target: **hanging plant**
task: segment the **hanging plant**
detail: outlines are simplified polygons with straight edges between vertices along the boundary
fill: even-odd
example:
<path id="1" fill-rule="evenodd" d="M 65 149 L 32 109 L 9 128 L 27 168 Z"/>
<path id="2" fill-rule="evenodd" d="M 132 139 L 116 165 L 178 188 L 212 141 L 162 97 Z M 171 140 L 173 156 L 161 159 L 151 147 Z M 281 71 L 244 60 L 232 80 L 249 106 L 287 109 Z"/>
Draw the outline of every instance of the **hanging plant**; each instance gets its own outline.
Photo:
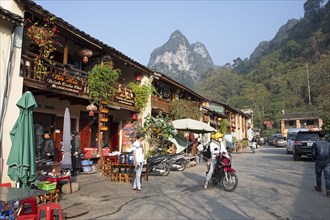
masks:
<path id="1" fill-rule="evenodd" d="M 136 109 L 137 109 L 140 111 L 142 111 L 146 106 L 148 102 L 150 96 L 155 92 L 156 92 L 155 88 L 153 87 L 151 83 L 143 84 L 135 83 L 131 82 L 130 84 L 129 82 L 129 86 L 132 90 L 135 96 L 134 99 Z"/>
<path id="2" fill-rule="evenodd" d="M 118 82 L 119 77 L 121 73 L 120 69 L 112 69 L 108 62 L 102 63 L 98 65 L 94 66 L 90 73 L 88 75 L 88 82 L 89 94 L 91 98 L 90 101 L 93 104 L 98 104 L 102 100 L 113 100 L 113 98 L 117 90 L 116 86 Z"/>
<path id="3" fill-rule="evenodd" d="M 31 39 L 34 44 L 38 46 L 38 53 L 34 60 L 34 72 L 37 78 L 41 78 L 43 75 L 47 75 L 47 68 L 44 64 L 46 63 L 53 66 L 55 65 L 54 59 L 54 55 L 51 55 L 52 52 L 56 51 L 56 45 L 63 46 L 59 42 L 55 41 L 55 37 L 58 37 L 59 30 L 55 24 L 55 17 L 49 17 L 51 18 L 46 17 L 41 25 L 37 22 L 27 28 L 26 35 Z"/>
<path id="4" fill-rule="evenodd" d="M 175 119 L 191 118 L 192 119 L 199 120 L 201 116 L 201 112 L 198 105 L 196 103 L 189 100 L 182 99 L 173 100 L 170 106 L 170 115 Z"/>

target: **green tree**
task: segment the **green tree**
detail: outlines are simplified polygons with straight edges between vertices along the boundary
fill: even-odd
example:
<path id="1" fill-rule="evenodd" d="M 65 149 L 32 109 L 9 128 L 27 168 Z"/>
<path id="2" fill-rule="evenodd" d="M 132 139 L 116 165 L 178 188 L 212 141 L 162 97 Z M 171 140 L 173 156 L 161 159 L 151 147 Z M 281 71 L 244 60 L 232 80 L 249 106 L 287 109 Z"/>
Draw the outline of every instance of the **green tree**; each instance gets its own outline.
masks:
<path id="1" fill-rule="evenodd" d="M 121 73 L 120 69 L 112 69 L 109 63 L 101 63 L 101 64 L 94 66 L 88 76 L 88 82 L 89 94 L 91 98 L 91 103 L 95 104 L 99 104 L 101 100 L 105 100 L 109 101 L 112 100 L 117 90 L 116 86 L 118 82 L 119 77 Z"/>
<path id="2" fill-rule="evenodd" d="M 177 119 L 190 118 L 197 120 L 199 120 L 201 116 L 200 108 L 198 103 L 189 100 L 183 99 L 179 99 L 172 101 L 170 105 L 170 114 L 173 119 Z"/>
<path id="3" fill-rule="evenodd" d="M 175 134 L 175 130 L 172 123 L 171 122 L 170 118 L 167 116 L 164 117 L 161 112 L 155 117 L 150 115 L 148 115 L 145 119 L 145 121 L 143 126 L 143 130 L 147 135 L 146 141 L 147 141 L 149 145 L 149 149 L 147 150 L 148 154 L 148 156 L 151 156 L 155 151 L 158 147 L 163 147 L 163 145 L 168 138 L 174 136 Z"/>

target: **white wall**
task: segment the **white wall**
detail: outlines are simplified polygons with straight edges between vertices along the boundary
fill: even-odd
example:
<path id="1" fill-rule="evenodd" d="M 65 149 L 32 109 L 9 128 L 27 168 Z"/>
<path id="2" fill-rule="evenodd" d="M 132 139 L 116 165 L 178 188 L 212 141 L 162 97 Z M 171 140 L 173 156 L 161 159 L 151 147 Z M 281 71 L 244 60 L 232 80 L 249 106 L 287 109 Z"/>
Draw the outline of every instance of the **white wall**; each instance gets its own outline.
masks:
<path id="1" fill-rule="evenodd" d="M 7 107 L 4 113 L 3 131 L 2 135 L 3 141 L 2 140 L 3 162 L 3 168 L 1 178 L 1 182 L 8 182 L 12 180 L 7 176 L 8 166 L 6 165 L 11 146 L 10 134 L 11 130 L 17 119 L 19 115 L 19 110 L 16 105 L 16 104 L 22 95 L 23 82 L 23 78 L 19 76 L 21 55 L 21 48 L 15 48 L 12 59 L 12 76 L 11 81 L 9 87 L 9 94 L 8 101 L 6 105 Z M 1 53 L 0 58 L 0 85 L 3 85 L 7 69 L 7 65 L 10 51 L 10 43 L 12 36 L 11 34 L 13 26 L 11 22 L 1 19 L 0 26 L 0 49 Z M 15 1 L 0 1 L 0 5 L 4 8 L 18 15 L 23 16 L 22 11 L 18 6 Z"/>

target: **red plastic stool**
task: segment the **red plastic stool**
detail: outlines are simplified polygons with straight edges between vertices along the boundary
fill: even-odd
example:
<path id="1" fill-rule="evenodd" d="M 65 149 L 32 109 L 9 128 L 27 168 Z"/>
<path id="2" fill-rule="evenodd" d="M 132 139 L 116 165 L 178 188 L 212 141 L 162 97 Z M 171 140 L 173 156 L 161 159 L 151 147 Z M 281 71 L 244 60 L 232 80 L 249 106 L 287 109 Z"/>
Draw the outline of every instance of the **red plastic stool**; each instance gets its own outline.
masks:
<path id="1" fill-rule="evenodd" d="M 38 208 L 38 219 L 40 219 L 42 210 L 43 211 L 45 211 L 46 215 L 46 220 L 53 220 L 54 218 L 53 213 L 54 215 L 54 210 L 57 209 L 59 214 L 59 220 L 63 220 L 61 208 L 59 203 L 48 203 L 46 204 L 41 204 Z"/>
<path id="2" fill-rule="evenodd" d="M 37 214 L 38 210 L 37 205 L 37 201 L 36 197 L 31 197 L 20 201 L 21 206 L 22 204 L 22 209 L 19 215 L 21 216 L 22 215 Z M 29 208 L 30 209 L 29 211 L 25 210 Z"/>
<path id="3" fill-rule="evenodd" d="M 37 214 L 24 214 L 26 215 L 21 215 L 16 217 L 16 220 L 37 220 L 38 218 L 37 219 Z"/>

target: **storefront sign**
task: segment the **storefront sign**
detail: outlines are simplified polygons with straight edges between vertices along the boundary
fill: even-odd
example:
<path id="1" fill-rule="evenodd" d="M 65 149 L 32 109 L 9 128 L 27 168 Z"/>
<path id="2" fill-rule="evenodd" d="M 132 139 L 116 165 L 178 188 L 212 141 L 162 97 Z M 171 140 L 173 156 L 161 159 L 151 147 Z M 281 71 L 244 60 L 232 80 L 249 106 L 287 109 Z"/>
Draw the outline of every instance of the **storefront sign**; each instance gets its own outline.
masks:
<path id="1" fill-rule="evenodd" d="M 132 91 L 132 90 L 126 87 L 123 88 L 121 84 L 119 84 L 118 87 L 117 92 L 115 98 L 115 102 L 128 106 L 133 107 L 135 107 L 134 98 Z"/>
<path id="2" fill-rule="evenodd" d="M 46 77 L 46 79 L 47 87 L 50 88 L 67 91 L 68 92 L 77 93 L 81 93 L 83 90 L 84 86 L 83 86 L 81 81 L 78 80 L 73 77 L 55 73 L 53 74 L 48 74 Z"/>

